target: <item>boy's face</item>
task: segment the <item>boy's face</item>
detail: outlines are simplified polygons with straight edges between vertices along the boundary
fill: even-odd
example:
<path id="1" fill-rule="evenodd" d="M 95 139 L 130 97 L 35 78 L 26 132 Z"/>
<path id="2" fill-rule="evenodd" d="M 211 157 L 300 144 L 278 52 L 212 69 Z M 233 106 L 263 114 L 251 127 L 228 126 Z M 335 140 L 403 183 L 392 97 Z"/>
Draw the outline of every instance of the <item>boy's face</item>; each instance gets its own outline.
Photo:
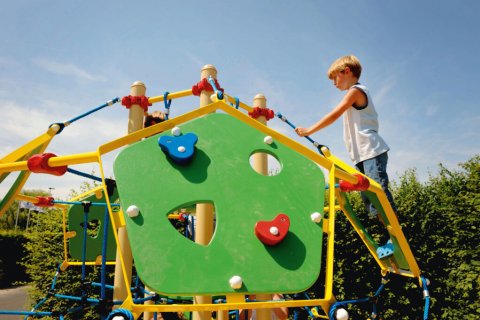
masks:
<path id="1" fill-rule="evenodd" d="M 347 67 L 342 71 L 337 72 L 333 77 L 332 80 L 334 84 L 338 89 L 342 91 L 347 90 L 353 85 L 352 81 L 353 79 L 352 74 L 349 68 Z M 354 82 L 356 83 L 356 81 L 353 81 Z"/>

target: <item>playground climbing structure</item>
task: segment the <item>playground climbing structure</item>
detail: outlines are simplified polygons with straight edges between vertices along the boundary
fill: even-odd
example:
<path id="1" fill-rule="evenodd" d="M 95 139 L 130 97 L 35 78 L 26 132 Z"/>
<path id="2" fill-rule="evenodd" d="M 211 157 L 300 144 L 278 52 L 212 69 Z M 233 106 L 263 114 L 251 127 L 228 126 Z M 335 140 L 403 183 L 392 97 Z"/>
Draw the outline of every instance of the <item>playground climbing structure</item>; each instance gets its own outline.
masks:
<path id="1" fill-rule="evenodd" d="M 215 68 L 207 65 L 203 70 L 215 70 L 212 74 L 202 74 L 202 80 L 190 89 L 148 98 L 143 93 L 115 99 L 83 115 L 66 122 L 52 124 L 45 133 L 0 159 L 0 183 L 10 172 L 19 171 L 19 176 L 0 203 L 0 215 L 16 200 L 28 201 L 38 206 L 56 206 L 64 211 L 64 260 L 58 269 L 81 266 L 84 274 L 86 265 L 116 265 L 116 286 L 107 285 L 102 271 L 100 299 L 83 298 L 90 305 L 104 305 L 102 319 L 132 319 L 156 317 L 158 312 L 195 312 L 198 319 L 210 319 L 213 311 L 220 318 L 228 310 L 252 309 L 267 310 L 279 307 L 305 307 L 313 317 L 344 320 L 346 306 L 359 301 L 336 302 L 333 292 L 336 214 L 343 212 L 375 260 L 383 277 L 391 273 L 418 279 L 428 300 L 426 284 L 396 216 L 379 184 L 365 176 L 333 155 L 328 148 L 306 137 L 315 146 L 313 150 L 266 126 L 266 121 L 276 117 L 294 127 L 282 114 L 263 107 L 252 107 L 225 93 L 217 81 Z M 193 95 L 200 96 L 201 107 L 146 128 L 140 127 L 129 129 L 129 134 L 99 146 L 95 151 L 80 154 L 60 155 L 45 152 L 52 139 L 74 121 L 120 101 L 129 109 L 131 122 L 142 122 L 143 115 L 152 104 L 164 101 L 168 116 L 171 100 Z M 94 177 L 101 185 L 77 197 L 63 202 L 50 197 L 30 197 L 20 194 L 30 174 L 52 174 L 60 177 L 74 165 L 96 162 L 101 177 Z M 383 246 L 375 242 L 349 203 L 348 192 L 363 191 L 377 209 L 391 241 Z M 258 296 L 276 293 L 292 294 L 307 291 L 318 278 L 323 267 L 324 289 L 315 299 L 259 300 Z M 252 168 L 252 156 L 266 158 L 268 154 L 281 164 L 275 174 Z M 195 233 L 194 241 L 182 235 L 173 227 L 169 219 L 187 219 L 189 215 L 195 217 L 189 229 Z M 118 152 L 114 165 L 114 180 L 105 178 L 102 157 L 112 152 Z M 144 294 L 140 299 L 132 290 L 132 260 Z M 88 235 L 88 225 L 98 221 L 102 228 L 94 238 Z M 19 314 L 40 316 L 54 314 L 40 311 L 41 303 L 33 309 Z M 204 241 L 197 239 L 205 224 L 210 230 Z M 164 302 L 190 299 L 193 303 L 168 303 Z M 257 295 L 257 301 L 249 301 L 248 295 Z M 111 287 L 118 292 L 106 294 L 106 289 Z M 323 204 L 327 192 L 328 205 Z M 197 299 L 214 296 L 218 299 Z M 187 213 L 183 208 L 194 208 Z"/>

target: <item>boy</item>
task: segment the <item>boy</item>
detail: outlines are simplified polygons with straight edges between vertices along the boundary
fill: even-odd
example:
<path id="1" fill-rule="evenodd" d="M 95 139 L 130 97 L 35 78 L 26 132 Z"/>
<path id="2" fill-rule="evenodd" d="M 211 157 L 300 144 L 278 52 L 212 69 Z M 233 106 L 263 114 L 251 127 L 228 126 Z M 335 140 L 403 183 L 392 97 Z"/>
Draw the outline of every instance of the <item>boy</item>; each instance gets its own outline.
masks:
<path id="1" fill-rule="evenodd" d="M 338 58 L 330 67 L 328 71 L 328 76 L 339 90 L 347 92 L 338 105 L 331 111 L 317 122 L 308 128 L 298 127 L 294 131 L 300 136 L 308 136 L 333 123 L 343 114 L 344 134 L 344 141 L 353 163 L 359 171 L 376 181 L 381 185 L 394 211 L 397 211 L 394 201 L 388 187 L 389 180 L 386 170 L 388 158 L 387 151 L 390 149 L 378 133 L 378 117 L 367 87 L 358 82 L 362 69 L 360 62 L 354 55 Z M 368 199 L 362 193 L 362 198 L 369 212 L 370 217 L 375 217 L 378 213 Z"/>
<path id="2" fill-rule="evenodd" d="M 145 115 L 144 124 L 144 128 L 157 124 L 161 122 L 165 121 L 165 115 L 163 112 L 159 111 L 155 111 L 150 114 L 146 112 L 145 111 L 144 117 Z"/>

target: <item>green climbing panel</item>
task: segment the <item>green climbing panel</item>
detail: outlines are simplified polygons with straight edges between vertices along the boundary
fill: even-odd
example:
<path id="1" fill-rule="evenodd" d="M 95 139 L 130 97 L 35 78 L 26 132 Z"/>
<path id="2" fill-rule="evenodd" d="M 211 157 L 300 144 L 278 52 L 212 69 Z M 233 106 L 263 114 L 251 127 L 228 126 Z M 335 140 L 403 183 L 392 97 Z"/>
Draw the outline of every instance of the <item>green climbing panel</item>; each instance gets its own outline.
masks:
<path id="1" fill-rule="evenodd" d="M 102 255 L 102 247 L 104 235 L 105 214 L 106 206 L 90 206 L 88 216 L 86 247 L 86 261 L 95 261 L 97 257 Z M 84 205 L 74 205 L 69 209 L 68 216 L 68 230 L 77 233 L 74 237 L 69 239 L 69 251 L 70 255 L 73 259 L 82 260 L 83 241 Z M 107 261 L 115 260 L 116 254 L 116 245 L 115 240 L 111 226 L 111 222 L 109 225 L 107 239 Z M 102 193 L 102 198 L 98 199 L 95 195 L 89 196 L 81 201 L 100 203 L 106 203 L 105 197 Z M 118 194 L 116 189 L 110 199 L 113 204 L 118 198 Z M 111 210 L 115 210 L 118 206 Z"/>
<path id="2" fill-rule="evenodd" d="M 114 172 L 125 218 L 136 269 L 141 278 L 149 288 L 160 293 L 181 295 L 208 294 L 295 292 L 303 291 L 312 285 L 319 275 L 322 243 L 322 226 L 312 221 L 310 215 L 314 212 L 322 212 L 325 186 L 323 173 L 316 164 L 282 144 L 275 142 L 269 145 L 264 142 L 265 134 L 227 114 L 209 114 L 180 126 L 182 133 L 193 133 L 199 137 L 192 162 L 182 165 L 175 164 L 159 147 L 158 140 L 161 135 L 172 135 L 169 131 L 146 139 L 124 149 L 117 157 L 114 164 Z M 168 213 L 180 208 L 207 202 L 214 205 L 216 217 L 215 233 L 208 246 L 197 244 L 181 235 L 167 219 Z M 256 222 L 273 220 L 280 213 L 286 214 L 290 220 L 289 231 L 283 241 L 275 246 L 266 246 L 255 235 L 254 229 Z M 251 155 L 257 152 L 269 153 L 281 163 L 281 171 L 273 176 L 261 175 L 253 170 L 249 160 Z M 234 276 L 241 276 L 244 285 L 239 289 L 231 289 L 229 279 Z M 127 217 L 126 211 L 132 204 L 139 208 L 140 214 L 134 218 Z"/>

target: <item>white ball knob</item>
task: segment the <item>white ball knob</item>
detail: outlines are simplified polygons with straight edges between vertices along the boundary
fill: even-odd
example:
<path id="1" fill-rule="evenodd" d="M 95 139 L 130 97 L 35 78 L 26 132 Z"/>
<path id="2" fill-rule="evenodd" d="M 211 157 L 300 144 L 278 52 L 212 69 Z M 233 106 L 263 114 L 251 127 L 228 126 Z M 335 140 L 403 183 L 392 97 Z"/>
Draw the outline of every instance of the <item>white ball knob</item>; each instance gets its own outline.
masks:
<path id="1" fill-rule="evenodd" d="M 339 320 L 347 320 L 349 319 L 349 315 L 347 311 L 345 309 L 341 308 L 337 310 L 336 309 L 335 315 L 336 319 Z"/>
<path id="2" fill-rule="evenodd" d="M 242 287 L 243 283 L 243 281 L 241 277 L 236 275 L 232 277 L 231 277 L 229 281 L 229 283 L 232 289 L 240 289 Z"/>
<path id="3" fill-rule="evenodd" d="M 311 214 L 311 220 L 316 223 L 320 223 L 321 222 L 323 217 L 322 218 L 322 214 L 318 212 L 315 212 Z"/>
<path id="4" fill-rule="evenodd" d="M 186 148 L 183 146 L 179 146 L 177 149 L 178 151 L 182 153 L 185 152 Z"/>
<path id="5" fill-rule="evenodd" d="M 181 130 L 180 128 L 176 126 L 177 127 L 172 128 L 171 132 L 173 136 L 180 136 L 181 134 Z"/>
<path id="6" fill-rule="evenodd" d="M 269 145 L 273 143 L 273 138 L 270 136 L 266 136 L 264 139 L 264 143 L 268 144 Z"/>
<path id="7" fill-rule="evenodd" d="M 126 211 L 127 215 L 131 218 L 137 217 L 139 215 L 139 211 L 140 211 L 138 207 L 134 205 L 132 205 L 128 207 Z"/>
<path id="8" fill-rule="evenodd" d="M 60 126 L 58 124 L 54 124 L 50 127 L 55 131 L 53 132 L 58 132 L 60 130 Z"/>
<path id="9" fill-rule="evenodd" d="M 279 231 L 277 227 L 273 226 L 269 229 L 270 234 L 275 235 L 275 236 L 279 234 Z"/>

